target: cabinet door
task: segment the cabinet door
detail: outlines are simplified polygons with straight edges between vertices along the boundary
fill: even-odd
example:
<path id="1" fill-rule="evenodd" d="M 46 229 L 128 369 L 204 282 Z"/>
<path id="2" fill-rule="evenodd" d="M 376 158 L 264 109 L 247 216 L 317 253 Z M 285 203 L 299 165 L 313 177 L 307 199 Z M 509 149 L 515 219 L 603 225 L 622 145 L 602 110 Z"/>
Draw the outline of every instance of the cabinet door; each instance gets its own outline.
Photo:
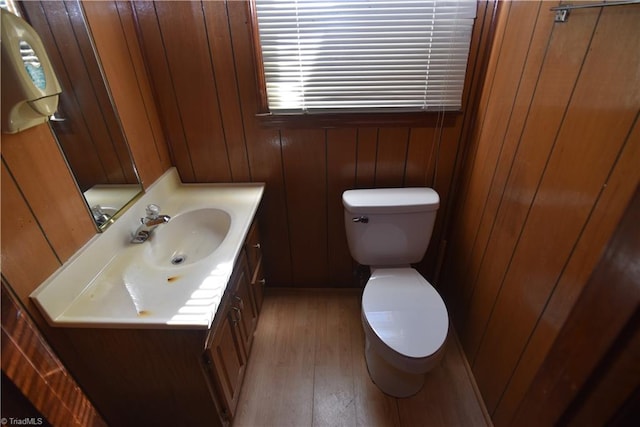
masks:
<path id="1" fill-rule="evenodd" d="M 238 272 L 235 283 L 237 287 L 232 300 L 233 309 L 239 320 L 239 324 L 243 341 L 243 345 L 246 355 L 248 355 L 253 341 L 254 332 L 257 325 L 258 316 L 252 296 L 248 274 L 248 269 L 245 258 L 243 256 L 237 266 Z"/>
<path id="2" fill-rule="evenodd" d="M 264 288 L 266 281 L 263 273 L 262 266 L 262 257 L 260 259 L 252 277 L 250 287 L 251 285 L 252 292 L 256 305 L 256 309 L 258 313 L 261 311 L 262 304 L 264 292 Z"/>
<path id="3" fill-rule="evenodd" d="M 239 338 L 240 334 L 239 322 L 234 311 L 229 308 L 226 314 L 216 330 L 215 334 L 205 352 L 205 357 L 214 381 L 218 386 L 228 417 L 232 419 L 235 413 L 236 408 L 247 361 L 242 347 L 242 343 Z"/>

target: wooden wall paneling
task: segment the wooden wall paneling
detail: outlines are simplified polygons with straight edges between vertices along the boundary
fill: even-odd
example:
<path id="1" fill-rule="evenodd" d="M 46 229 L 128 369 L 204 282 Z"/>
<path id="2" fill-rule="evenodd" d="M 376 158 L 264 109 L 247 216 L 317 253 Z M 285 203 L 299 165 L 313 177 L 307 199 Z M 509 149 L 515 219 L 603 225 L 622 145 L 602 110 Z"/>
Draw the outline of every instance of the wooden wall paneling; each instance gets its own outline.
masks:
<path id="1" fill-rule="evenodd" d="M 73 10 L 67 10 L 66 5 L 60 2 L 40 2 L 43 9 L 56 44 L 64 58 L 65 70 L 68 74 L 71 86 L 66 89 L 71 89 L 78 103 L 79 111 L 86 125 L 89 135 L 89 140 L 82 141 L 84 146 L 91 144 L 96 153 L 105 172 L 107 180 L 102 183 L 124 183 L 125 177 L 106 124 L 100 103 L 100 95 L 96 90 L 95 80 L 102 79 L 100 75 L 91 75 L 92 70 L 88 66 L 73 27 Z M 82 157 L 76 161 L 83 162 L 86 155 L 86 149 L 82 149 Z"/>
<path id="2" fill-rule="evenodd" d="M 510 168 L 504 193 L 495 217 L 489 226 L 493 227 L 489 243 L 482 254 L 483 260 L 475 280 L 474 293 L 469 309 L 465 328 L 461 334 L 461 340 L 469 358 L 473 364 L 488 321 L 525 221 L 561 124 L 586 51 L 598 16 L 598 11 L 591 9 L 571 27 L 555 26 L 532 102 L 513 163 Z"/>
<path id="3" fill-rule="evenodd" d="M 455 154 L 455 159 L 449 185 L 448 192 L 454 194 L 457 190 L 462 163 L 468 152 L 467 143 L 475 122 L 477 110 L 489 59 L 495 26 L 494 20 L 498 9 L 498 2 L 490 0 L 477 2 L 477 15 L 471 36 L 466 72 L 462 96 L 460 114 L 440 112 L 434 120 L 434 125 L 438 130 L 438 141 L 442 135 L 444 128 L 460 126 L 453 135 L 457 135 Z M 452 209 L 454 198 L 450 198 L 445 209 L 448 213 Z M 439 156 L 439 146 L 435 146 L 434 163 Z M 447 214 L 445 224 L 449 223 L 451 215 Z M 435 182 L 435 172 L 431 181 Z M 433 172 L 437 171 L 436 164 Z"/>
<path id="4" fill-rule="evenodd" d="M 0 374 L 2 397 L 2 408 L 3 414 L 12 414 L 14 418 L 43 417 L 41 412 L 36 409 L 32 402 L 27 399 L 22 392 L 5 373 L 3 370 Z M 44 421 L 41 425 L 44 427 L 48 427 L 51 425 Z"/>
<path id="5" fill-rule="evenodd" d="M 231 173 L 215 79 L 211 59 L 211 55 L 201 2 L 156 2 L 155 6 L 174 87 L 176 99 L 181 117 L 195 175 L 197 182 L 231 182 Z"/>
<path id="6" fill-rule="evenodd" d="M 378 128 L 359 128 L 357 138 L 357 157 L 356 188 L 373 188 L 375 185 L 377 154 Z"/>
<path id="7" fill-rule="evenodd" d="M 37 205 L 48 200 L 37 195 L 31 198 L 19 186 L 6 162 L 3 154 L 2 175 L 1 179 L 2 191 L 1 205 L 0 209 L 2 213 L 1 234 L 2 277 L 26 309 L 49 343 L 67 364 L 70 359 L 75 365 L 84 363 L 83 357 L 73 353 L 68 341 L 61 333 L 62 328 L 51 328 L 28 296 L 45 280 L 59 268 L 66 259 L 62 259 L 52 242 L 51 236 L 43 226 L 43 222 L 61 217 L 60 231 L 67 230 L 64 220 L 65 214 L 75 214 L 74 219 L 79 223 L 86 223 L 91 234 L 95 234 L 95 226 L 79 194 L 76 203 L 70 201 L 67 206 L 53 207 L 52 212 L 56 215 L 43 214 Z M 44 160 L 48 159 L 53 171 L 60 171 L 60 167 L 56 165 L 55 158 L 45 151 L 43 155 Z M 40 126 L 15 135 L 2 135 L 3 142 L 2 149 L 6 149 L 5 137 L 16 136 L 28 134 L 31 130 L 41 128 L 48 132 L 47 126 Z M 82 245 L 71 239 L 68 250 L 74 251 Z M 76 204 L 83 205 L 84 211 L 74 210 Z M 65 184 L 60 181 L 60 188 L 64 190 Z"/>
<path id="8" fill-rule="evenodd" d="M 433 149 L 433 172 L 430 185 L 435 188 L 440 197 L 440 203 L 439 214 L 436 220 L 429 247 L 425 256 L 419 266 L 419 270 L 439 288 L 438 284 L 447 244 L 447 230 L 453 206 L 453 195 L 456 190 L 461 160 L 466 150 L 466 141 L 471 125 L 475 119 L 473 113 L 476 109 L 478 93 L 481 89 L 485 71 L 485 58 L 489 50 L 487 45 L 492 39 L 493 13 L 493 1 L 477 2 L 477 16 L 472 35 L 462 101 L 461 102 L 463 113 L 454 114 L 442 112 L 438 117 L 435 132 L 435 145 Z"/>
<path id="9" fill-rule="evenodd" d="M 145 175 L 149 175 L 149 180 L 154 180 L 172 166 L 169 150 L 151 87 L 149 77 L 137 35 L 135 15 L 132 3 L 127 1 L 118 1 L 116 5 L 130 57 L 133 70 L 136 76 L 141 96 L 142 105 L 138 104 L 138 108 L 143 108 L 146 115 L 153 144 L 144 145 L 146 155 L 155 160 L 144 164 Z"/>
<path id="10" fill-rule="evenodd" d="M 87 68 L 105 126 L 111 145 L 111 149 L 118 161 L 122 176 L 121 181 L 111 181 L 111 183 L 122 184 L 138 184 L 138 178 L 133 167 L 131 167 L 131 156 L 116 112 L 109 93 L 90 38 L 90 34 L 85 19 L 80 2 L 66 2 L 65 6 L 70 17 L 70 21 Z M 106 169 L 111 173 L 111 169 Z"/>
<path id="11" fill-rule="evenodd" d="M 534 35 L 535 21 L 527 18 L 539 13 L 541 4 L 534 2 L 505 2 L 499 15 L 497 32 L 490 66 L 492 71 L 484 89 L 484 97 L 480 103 L 482 113 L 478 120 L 475 138 L 479 141 L 469 163 L 467 179 L 460 195 L 457 226 L 453 231 L 451 252 L 456 254 L 448 258 L 458 264 L 446 267 L 451 276 L 446 279 L 452 289 L 449 293 L 454 320 L 459 329 L 463 326 L 467 315 L 468 302 L 473 292 L 474 279 L 482 257 L 475 252 L 486 246 L 486 240 L 478 239 L 478 234 L 481 230 L 480 223 L 495 218 L 495 199 L 501 196 L 503 189 L 493 183 L 496 175 L 496 165 L 500 165 L 499 157 L 504 152 L 510 151 L 512 156 L 519 138 L 504 138 L 510 122 L 504 118 L 513 118 L 512 110 L 518 103 L 528 107 L 532 94 L 517 97 L 521 79 L 513 78 L 516 73 L 520 74 L 527 69 L 533 70 L 532 80 L 536 81 L 539 64 L 527 62 L 527 49 L 520 46 L 531 46 Z M 486 212 L 488 194 L 493 194 L 494 204 L 492 209 Z M 508 153 L 506 163 L 510 164 Z M 491 226 L 484 229 L 491 230 Z"/>
<path id="12" fill-rule="evenodd" d="M 434 140 L 429 167 L 425 169 L 425 177 L 430 185 L 438 190 L 441 197 L 441 204 L 431 240 L 431 243 L 423 260 L 418 269 L 439 287 L 441 269 L 445 258 L 450 223 L 454 212 L 455 196 L 458 190 L 459 176 L 463 171 L 464 159 L 469 151 L 467 147 L 476 118 L 481 90 L 486 72 L 494 29 L 494 19 L 497 8 L 496 2 L 484 1 L 477 4 L 477 16 L 472 35 L 462 101 L 462 114 L 448 114 L 444 112 L 438 115 L 434 131 Z M 438 175 L 444 176 L 445 185 L 442 177 L 438 182 Z M 446 152 L 442 153 L 444 143 Z"/>
<path id="13" fill-rule="evenodd" d="M 637 160 L 640 156 L 640 122 L 637 118 L 634 127 L 627 137 L 625 146 L 603 188 L 602 193 L 567 264 L 543 313 L 523 353 L 504 394 L 494 414 L 494 420 L 497 425 L 508 425 L 511 421 L 517 406 L 522 399 L 557 335 L 568 316 L 568 307 L 572 307 L 595 266 L 608 238 L 612 235 L 625 207 L 640 179 L 640 171 L 637 167 Z"/>
<path id="14" fill-rule="evenodd" d="M 346 190 L 354 188 L 356 179 L 357 129 L 328 129 L 327 134 L 327 232 L 328 281 L 333 286 L 351 286 L 354 281 L 353 271 L 354 265 L 347 243 L 344 222 L 344 208 L 342 202 L 342 193 Z"/>
<path id="15" fill-rule="evenodd" d="M 477 232 L 474 239 L 474 246 L 466 281 L 473 284 L 484 259 L 483 255 L 491 238 L 498 210 L 502 205 L 502 199 L 516 153 L 518 149 L 525 124 L 528 120 L 528 112 L 531 106 L 532 99 L 535 93 L 553 25 L 553 20 L 547 19 L 548 11 L 542 4 L 538 11 L 536 24 L 527 47 L 527 55 L 519 82 L 512 109 L 509 113 L 509 118 L 507 128 L 503 136 L 503 143 L 496 163 L 496 167 L 490 181 L 486 185 L 489 189 L 488 198 L 485 200 Z M 475 286 L 469 286 L 466 293 L 462 295 L 461 313 L 466 315 Z M 523 50 L 516 47 L 512 47 L 514 53 Z M 511 52 L 511 48 L 507 48 L 506 52 Z M 496 116 L 493 120 L 500 120 Z M 490 144 L 488 138 L 485 143 Z"/>
<path id="16" fill-rule="evenodd" d="M 183 182 L 196 182 L 190 149 L 186 141 L 186 136 L 178 105 L 167 57 L 165 53 L 163 37 L 157 17 L 154 2 L 132 2 L 134 13 L 143 55 L 148 68 L 149 77 L 152 84 L 154 98 L 158 107 L 172 160 L 172 164 L 176 167 Z"/>
<path id="17" fill-rule="evenodd" d="M 411 128 L 408 142 L 404 181 L 404 185 L 408 187 L 421 186 L 432 186 L 433 173 L 435 165 L 435 145 L 436 129 L 432 128 Z"/>
<path id="18" fill-rule="evenodd" d="M 129 43 L 138 43 L 134 40 L 127 40 L 116 2 L 110 1 L 98 2 L 84 1 L 83 5 L 88 24 L 94 40 L 122 125 L 129 146 L 142 183 L 145 188 L 152 183 L 169 167 L 159 156 L 159 151 L 156 147 L 166 142 L 155 140 L 153 127 L 149 120 L 150 115 L 154 114 L 155 105 L 149 103 L 145 104 L 144 94 L 141 90 L 141 81 L 147 78 L 143 73 L 136 73 L 135 63 L 131 57 L 137 52 L 129 50 Z M 132 16 L 123 15 L 125 19 Z"/>
<path id="19" fill-rule="evenodd" d="M 65 137 L 61 141 L 66 155 L 71 163 L 77 166 L 75 173 L 78 184 L 82 190 L 89 189 L 94 182 L 107 182 L 107 175 L 96 150 L 86 150 L 87 144 L 93 144 L 88 128 L 84 120 L 82 112 L 73 90 L 73 86 L 62 59 L 62 52 L 59 50 L 45 14 L 39 2 L 23 2 L 22 4 L 27 18 L 33 27 L 37 29 L 46 47 L 48 55 L 56 72 L 60 84 L 64 91 L 74 95 L 61 97 L 58 110 L 66 117 L 72 117 L 79 118 L 79 120 L 69 120 L 53 125 L 54 129 Z"/>
<path id="20" fill-rule="evenodd" d="M 281 133 L 283 166 L 284 171 L 287 206 L 290 212 L 295 212 L 288 218 L 292 253 L 292 278 L 295 284 L 313 286 L 326 286 L 328 278 L 327 263 L 327 195 L 326 130 L 318 130 L 282 129 Z"/>
<path id="21" fill-rule="evenodd" d="M 379 128 L 378 137 L 375 179 L 374 187 L 402 187 L 404 180 L 406 159 L 409 136 L 409 128 Z"/>
<path id="22" fill-rule="evenodd" d="M 444 208 L 446 221 L 442 224 L 448 223 L 449 215 L 452 204 L 449 195 L 453 193 L 457 183 L 458 170 L 462 155 L 466 150 L 466 141 L 471 125 L 474 121 L 478 95 L 482 87 L 486 68 L 486 61 L 493 35 L 494 10 L 496 6 L 494 1 L 487 0 L 477 2 L 477 15 L 471 36 L 464 86 L 461 103 L 461 113 L 448 114 L 443 111 L 438 117 L 436 126 L 440 129 L 438 137 L 444 144 L 444 154 L 442 146 L 437 147 L 434 160 L 440 163 L 434 171 L 444 176 L 440 180 L 440 194 L 445 201 Z M 436 175 L 433 184 L 434 188 L 438 177 Z M 447 183 L 442 185 L 443 180 Z"/>
<path id="23" fill-rule="evenodd" d="M 461 305 L 463 314 L 467 309 L 474 290 L 475 279 L 483 259 L 482 254 L 485 250 L 492 232 L 497 211 L 501 205 L 502 196 L 520 138 L 534 92 L 551 30 L 551 25 L 541 25 L 531 28 L 534 22 L 545 21 L 539 16 L 547 13 L 542 5 L 529 2 L 513 3 L 508 26 L 505 31 L 505 42 L 500 54 L 498 67 L 495 78 L 496 89 L 491 91 L 488 107 L 488 116 L 483 119 L 487 126 L 482 126 L 480 136 L 484 150 L 476 160 L 476 164 L 490 164 L 494 167 L 489 169 L 475 168 L 476 174 L 471 179 L 471 183 L 479 183 L 477 187 L 470 190 L 472 195 L 480 192 L 480 197 L 470 198 L 470 204 L 463 209 L 471 218 L 474 245 L 471 250 L 470 266 L 462 283 L 468 284 L 461 295 Z M 500 142 L 498 151 L 492 150 L 494 140 Z M 518 70 L 519 79 L 510 78 L 514 70 Z M 528 48 L 519 48 L 523 44 Z M 465 322 L 463 317 L 459 322 Z M 492 114 L 497 110 L 499 114 Z"/>
<path id="24" fill-rule="evenodd" d="M 500 49 L 504 38 L 504 27 L 507 21 L 508 11 L 513 2 L 500 2 L 496 9 L 496 17 L 494 26 L 497 36 L 494 36 L 492 45 L 488 47 L 487 63 L 484 80 L 480 92 L 474 120 L 474 126 L 467 130 L 469 142 L 461 158 L 463 162 L 458 180 L 460 189 L 456 198 L 458 206 L 463 205 L 467 196 L 469 184 L 475 165 L 474 161 L 478 151 L 477 134 L 481 131 L 484 118 L 486 114 L 491 92 L 490 88 L 495 80 L 496 68 L 498 63 Z M 450 281 L 446 274 L 461 274 L 463 269 L 449 267 L 445 262 L 445 281 L 452 282 L 448 292 L 443 293 L 446 299 L 451 294 L 451 307 L 455 311 L 453 304 L 456 291 L 460 286 L 460 280 L 456 278 Z M 464 221 L 460 220 L 460 226 L 454 227 L 451 233 L 450 240 L 454 241 L 464 230 Z M 453 209 L 452 221 L 465 216 L 469 213 L 463 209 Z M 458 263 L 464 258 L 456 253 L 456 254 L 447 258 Z M 450 253 L 465 249 L 464 245 L 460 248 L 453 245 L 449 249 Z M 433 175 L 430 181 L 434 181 Z"/>
<path id="25" fill-rule="evenodd" d="M 640 303 L 640 283 L 637 266 L 637 255 L 640 250 L 640 230 L 637 219 L 640 214 L 640 187 L 636 188 L 635 194 L 604 253 L 546 359 L 517 413 L 512 425 L 551 425 L 561 421 L 563 415 L 573 400 L 577 399 L 574 409 L 578 409 L 596 394 L 615 395 L 631 383 L 631 389 L 638 387 L 637 343 L 638 333 L 638 307 Z M 598 379 L 607 381 L 607 373 L 620 373 L 614 363 L 608 366 L 606 362 L 616 362 L 617 352 L 625 347 L 625 341 L 634 345 L 627 354 L 634 361 L 622 371 L 623 375 L 614 384 L 598 383 Z M 612 410 L 601 402 L 586 410 L 596 409 L 588 420 L 588 424 L 603 425 L 598 421 L 599 410 Z M 572 420 L 570 415 L 586 415 L 577 411 L 564 418 L 563 425 Z M 600 363 L 600 374 L 595 370 Z M 589 379 L 597 381 L 588 384 Z M 610 421 L 606 418 L 599 421 Z"/>
<path id="26" fill-rule="evenodd" d="M 407 149 L 403 186 L 409 187 L 420 186 L 426 186 L 433 187 L 433 181 L 436 163 L 437 137 L 439 133 L 436 128 L 412 128 L 410 131 Z M 427 271 L 432 272 L 428 269 L 437 261 L 432 260 L 433 254 L 438 252 L 429 248 L 421 263 L 416 267 L 425 275 Z M 431 241 L 435 241 L 435 236 Z M 439 216 L 443 215 L 441 212 Z"/>
<path id="27" fill-rule="evenodd" d="M 1 206 L 2 218 L 0 235 L 2 235 L 1 245 L 2 269 L 2 274 L 11 284 L 14 291 L 23 303 L 27 304 L 29 294 L 43 281 L 60 266 L 61 262 L 52 247 L 32 211 L 21 193 L 17 184 L 11 176 L 3 157 L 1 182 L 2 190 Z"/>
<path id="28" fill-rule="evenodd" d="M 247 16 L 246 4 L 242 2 L 227 2 L 238 88 L 242 110 L 247 152 L 252 180 L 266 183 L 265 197 L 262 203 L 261 236 L 264 243 L 263 259 L 266 276 L 269 283 L 287 284 L 292 283 L 291 251 L 289 237 L 289 212 L 287 208 L 280 136 L 277 130 L 262 127 L 254 115 L 258 110 L 257 86 L 255 78 L 252 51 L 251 33 Z"/>
<path id="29" fill-rule="evenodd" d="M 248 181 L 251 179 L 246 148 L 242 114 L 238 89 L 233 51 L 229 26 L 226 1 L 204 1 L 203 8 L 206 22 L 210 53 L 212 59 L 219 101 L 222 107 L 221 112 L 224 128 L 224 132 L 230 165 L 232 180 L 238 182 Z"/>
<path id="30" fill-rule="evenodd" d="M 251 168 L 252 181 L 266 182 L 265 194 L 261 206 L 260 229 L 265 273 L 268 283 L 292 284 L 292 264 L 289 233 L 289 212 L 287 208 L 287 200 L 285 191 L 279 132 L 271 130 L 263 130 L 250 126 L 246 128 L 248 156 Z"/>
<path id="31" fill-rule="evenodd" d="M 449 201 L 453 178 L 454 170 L 458 153 L 458 147 L 462 130 L 463 116 L 457 113 L 451 126 L 444 126 L 441 130 L 436 129 L 436 147 L 434 147 L 434 161 L 438 167 L 434 166 L 435 170 L 434 179 L 431 185 L 438 193 L 440 198 L 440 204 L 430 243 L 425 256 L 420 264 L 419 270 L 435 283 L 437 279 L 436 275 L 443 252 L 445 226 L 449 212 Z M 446 113 L 442 122 L 447 120 Z"/>
<path id="32" fill-rule="evenodd" d="M 640 366 L 637 362 L 640 358 L 640 316 L 637 315 L 629 321 L 611 349 L 590 377 L 585 396 L 574 400 L 559 422 L 569 419 L 568 426 L 577 427 L 588 425 L 615 425 L 615 419 L 618 426 L 631 425 L 637 424 L 639 420 L 638 394 L 640 390 Z M 634 406 L 626 410 L 628 414 L 619 414 L 625 406 Z"/>
<path id="33" fill-rule="evenodd" d="M 513 253 L 474 365 L 475 371 L 488 408 L 494 410 L 519 358 L 590 215 L 611 170 L 622 149 L 640 107 L 640 94 L 628 90 L 628 81 L 634 78 L 634 70 L 640 66 L 640 58 L 628 53 L 640 50 L 639 39 L 625 35 L 637 25 L 637 16 L 605 9 L 598 23 L 598 30 L 594 35 L 552 151 Z M 594 19 L 585 14 L 586 32 L 580 39 L 589 41 Z M 577 35 L 581 33 L 579 20 L 574 30 Z M 597 109 L 584 109 L 584 105 L 598 105 Z M 514 304 L 520 305 L 522 310 L 513 311 Z M 502 363 L 495 365 L 496 357 Z"/>
<path id="34" fill-rule="evenodd" d="M 97 232 L 92 219 L 61 153 L 47 125 L 40 125 L 16 134 L 2 134 L 2 156 L 8 168 L 37 219 L 48 240 L 61 262 L 65 261 Z"/>
<path id="35" fill-rule="evenodd" d="M 2 370 L 47 420 L 54 425 L 93 426 L 104 426 L 105 424 L 46 343 L 33 325 L 25 312 L 6 288 L 6 284 L 3 280 L 2 296 Z M 3 411 L 3 415 L 17 416 L 7 411 Z"/>

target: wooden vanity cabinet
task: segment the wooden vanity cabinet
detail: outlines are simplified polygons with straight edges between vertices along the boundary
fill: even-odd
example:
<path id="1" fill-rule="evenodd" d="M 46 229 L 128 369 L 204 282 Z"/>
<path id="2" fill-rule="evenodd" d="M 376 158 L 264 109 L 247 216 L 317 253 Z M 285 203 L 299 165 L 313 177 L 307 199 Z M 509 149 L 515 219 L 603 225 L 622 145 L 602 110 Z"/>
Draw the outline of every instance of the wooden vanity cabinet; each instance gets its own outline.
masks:
<path id="1" fill-rule="evenodd" d="M 204 356 L 204 361 L 222 405 L 224 417 L 229 420 L 233 419 L 254 335 L 258 320 L 259 309 L 262 303 L 262 286 L 265 281 L 255 283 L 255 277 L 262 277 L 261 258 L 258 229 L 255 222 L 251 227 L 245 243 L 244 253 L 240 257 L 236 265 L 214 323 L 211 329 Z"/>
<path id="2" fill-rule="evenodd" d="M 259 266 L 259 253 L 249 254 L 247 248 L 260 249 L 245 241 L 211 327 L 207 329 L 176 328 L 168 329 L 64 328 L 55 328 L 55 332 L 66 336 L 63 342 L 68 343 L 63 350 L 63 361 L 109 425 L 119 426 L 164 425 L 186 426 L 203 425 L 214 427 L 229 426 L 235 413 L 258 318 L 258 313 L 252 280 Z M 252 259 L 251 270 L 248 259 Z"/>
<path id="3" fill-rule="evenodd" d="M 234 416 L 249 354 L 257 321 L 257 315 L 251 295 L 246 258 L 243 254 L 236 265 L 234 273 L 229 283 L 223 303 L 218 310 L 214 324 L 208 337 L 204 355 L 204 362 L 213 384 L 213 388 L 221 402 L 223 419 L 231 420 Z"/>

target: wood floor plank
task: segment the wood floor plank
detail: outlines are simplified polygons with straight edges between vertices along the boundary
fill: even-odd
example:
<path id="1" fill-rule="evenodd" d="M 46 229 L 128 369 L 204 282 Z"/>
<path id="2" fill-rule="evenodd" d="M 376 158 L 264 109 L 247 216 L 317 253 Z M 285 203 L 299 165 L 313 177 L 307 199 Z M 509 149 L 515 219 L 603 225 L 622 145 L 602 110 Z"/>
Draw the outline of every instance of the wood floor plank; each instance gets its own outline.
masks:
<path id="1" fill-rule="evenodd" d="M 265 301 L 256 333 L 253 347 L 234 423 L 235 426 L 295 426 L 312 425 L 313 388 L 313 365 L 315 338 L 315 302 L 309 294 L 285 293 L 278 295 L 270 295 Z"/>
<path id="2" fill-rule="evenodd" d="M 475 426 L 490 425 L 489 416 L 476 394 L 476 389 L 470 379 L 471 373 L 462 354 L 461 348 L 454 333 L 450 331 L 445 354 L 440 366 L 428 373 L 425 380 L 425 385 L 418 394 L 408 399 L 398 399 L 401 422 L 403 426 L 427 425 L 435 427 L 464 426 Z"/>
<path id="3" fill-rule="evenodd" d="M 351 333 L 355 320 L 353 315 L 358 309 L 355 298 L 349 294 L 320 292 L 317 297 L 318 303 L 318 308 L 315 321 L 316 325 L 316 340 L 314 370 L 314 392 L 313 425 L 342 426 L 356 426 L 355 396 L 351 346 Z"/>
<path id="4" fill-rule="evenodd" d="M 360 291 L 355 289 L 306 289 L 300 290 L 268 289 L 265 298 L 234 423 L 234 427 L 247 426 L 414 426 L 491 425 L 476 394 L 473 380 L 455 335 L 450 336 L 443 362 L 427 376 L 425 387 L 415 396 L 407 399 L 396 399 L 381 392 L 369 378 L 364 355 L 364 338 L 360 318 Z"/>

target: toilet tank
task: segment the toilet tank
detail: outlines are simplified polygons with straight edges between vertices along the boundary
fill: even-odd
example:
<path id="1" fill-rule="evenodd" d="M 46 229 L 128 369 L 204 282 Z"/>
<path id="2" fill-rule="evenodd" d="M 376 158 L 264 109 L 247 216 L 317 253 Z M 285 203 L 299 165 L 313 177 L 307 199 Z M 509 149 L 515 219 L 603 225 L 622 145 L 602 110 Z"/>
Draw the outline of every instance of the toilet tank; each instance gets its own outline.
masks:
<path id="1" fill-rule="evenodd" d="M 405 265 L 421 261 L 429 244 L 439 204 L 439 197 L 436 191 L 430 188 L 420 187 L 416 188 L 393 188 L 346 190 L 342 197 L 347 240 L 352 257 L 361 265 L 382 266 Z"/>

